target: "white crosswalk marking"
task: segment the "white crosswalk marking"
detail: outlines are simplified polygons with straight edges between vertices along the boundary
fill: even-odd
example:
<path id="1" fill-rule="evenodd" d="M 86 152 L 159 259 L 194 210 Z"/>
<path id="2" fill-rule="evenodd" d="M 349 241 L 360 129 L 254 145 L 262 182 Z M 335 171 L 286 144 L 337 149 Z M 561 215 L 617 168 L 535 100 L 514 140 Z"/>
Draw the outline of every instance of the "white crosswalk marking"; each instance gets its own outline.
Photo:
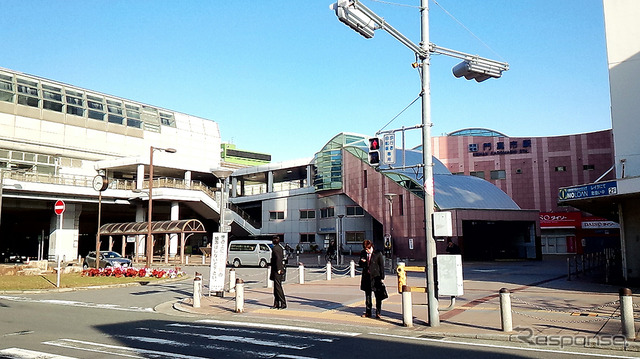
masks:
<path id="1" fill-rule="evenodd" d="M 288 329 L 281 333 L 275 332 L 276 326 L 243 324 L 236 327 L 224 325 L 224 321 L 199 321 L 199 324 L 176 323 L 166 323 L 163 328 L 135 327 L 135 335 L 127 333 L 111 335 L 111 338 L 118 340 L 122 345 L 106 344 L 69 338 L 63 338 L 41 342 L 43 344 L 62 349 L 67 353 L 85 352 L 80 357 L 100 355 L 110 357 L 118 357 L 140 359 L 150 358 L 159 359 L 206 359 L 186 353 L 202 353 L 217 352 L 239 358 L 268 358 L 311 359 L 315 358 L 295 354 L 295 352 L 305 352 L 319 343 L 327 344 L 336 342 L 342 337 L 353 337 L 358 333 L 322 331 L 278 326 L 277 329 Z M 75 359 L 75 358 L 17 348 L 0 349 L 0 359 Z"/>
<path id="2" fill-rule="evenodd" d="M 23 349 L 17 348 L 9 348 L 0 350 L 0 358 L 15 359 L 76 359 L 76 358 L 40 352 Z"/>
<path id="3" fill-rule="evenodd" d="M 99 353 L 105 354 L 122 356 L 130 358 L 143 359 L 150 357 L 161 359 L 167 358 L 196 359 L 206 359 L 189 355 L 185 355 L 138 348 L 132 348 L 121 346 L 111 345 L 71 339 L 60 339 L 43 343 L 46 344 L 71 349 L 75 349 Z"/>

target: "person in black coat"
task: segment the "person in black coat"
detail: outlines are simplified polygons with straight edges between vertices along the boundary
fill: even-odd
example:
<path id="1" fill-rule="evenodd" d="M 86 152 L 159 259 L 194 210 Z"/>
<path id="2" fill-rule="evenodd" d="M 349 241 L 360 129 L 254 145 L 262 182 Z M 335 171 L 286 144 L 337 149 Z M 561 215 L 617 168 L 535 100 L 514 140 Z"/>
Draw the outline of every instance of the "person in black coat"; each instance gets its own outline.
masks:
<path id="1" fill-rule="evenodd" d="M 286 259 L 284 248 L 280 243 L 280 239 L 277 235 L 272 238 L 272 245 L 273 243 L 270 267 L 271 269 L 270 278 L 274 283 L 273 287 L 274 291 L 274 304 L 270 309 L 284 309 L 287 307 L 286 302 L 285 295 L 283 290 L 282 283 L 285 279 L 286 271 L 285 259 Z"/>
<path id="2" fill-rule="evenodd" d="M 382 301 L 387 297 L 387 293 L 383 283 L 385 275 L 384 270 L 384 257 L 380 251 L 375 251 L 372 242 L 366 239 L 363 243 L 363 249 L 360 254 L 359 266 L 362 270 L 360 289 L 365 292 L 365 312 L 362 317 L 372 317 L 372 291 L 376 297 L 376 318 L 380 319 Z"/>

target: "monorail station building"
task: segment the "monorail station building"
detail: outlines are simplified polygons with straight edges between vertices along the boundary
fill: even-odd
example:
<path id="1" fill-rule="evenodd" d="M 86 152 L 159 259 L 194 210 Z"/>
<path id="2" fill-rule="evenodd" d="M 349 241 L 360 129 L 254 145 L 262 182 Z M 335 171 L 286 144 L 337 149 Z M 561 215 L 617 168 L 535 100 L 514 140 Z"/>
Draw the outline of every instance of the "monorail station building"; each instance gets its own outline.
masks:
<path id="1" fill-rule="evenodd" d="M 340 134 L 330 140 L 314 157 L 272 164 L 267 155 L 248 153 L 221 143 L 218 125 L 214 121 L 6 69 L 0 69 L 0 164 L 2 180 L 0 223 L 0 247 L 3 252 L 15 252 L 32 257 L 76 259 L 95 249 L 98 230 L 101 249 L 113 249 L 129 256 L 145 256 L 149 213 L 151 217 L 154 254 L 172 257 L 208 244 L 212 232 L 228 230 L 232 238 L 278 234 L 289 244 L 302 250 L 323 249 L 331 239 L 338 239 L 344 251 L 360 251 L 362 239 L 371 239 L 382 249 L 385 238 L 392 238 L 394 255 L 420 259 L 424 257 L 423 186 L 419 171 L 379 171 L 367 163 L 366 135 Z M 436 209 L 453 213 L 453 239 L 479 259 L 539 257 L 538 211 L 520 209 L 505 193 L 490 183 L 472 176 L 454 176 L 441 163 L 436 162 Z M 220 226 L 221 198 L 220 183 L 227 177 L 229 188 L 228 225 Z M 416 150 L 397 154 L 416 164 L 421 155 Z M 439 238 L 440 249 L 444 250 L 444 238 Z"/>
<path id="2" fill-rule="evenodd" d="M 345 252 L 360 252 L 363 239 L 372 239 L 376 248 L 383 249 L 389 237 L 394 256 L 410 259 L 425 259 L 424 194 L 421 171 L 414 169 L 400 171 L 373 167 L 368 163 L 368 136 L 349 133 L 342 133 L 335 136 L 311 159 L 259 166 L 237 170 L 231 176 L 231 202 L 260 222 L 262 233 L 281 235 L 285 241 L 305 250 L 322 249 L 335 239 Z M 434 158 L 435 203 L 438 211 L 451 212 L 453 234 L 451 238 L 462 246 L 468 259 L 490 260 L 504 258 L 536 259 L 540 257 L 539 245 L 538 210 L 521 210 L 513 200 L 493 184 L 473 176 L 455 176 Z M 404 160 L 407 165 L 416 165 L 422 162 L 422 153 L 415 150 L 397 151 L 396 158 Z M 438 250 L 445 253 L 445 237 L 440 237 L 437 244 Z"/>
<path id="3" fill-rule="evenodd" d="M 70 261 L 96 248 L 96 235 L 99 224 L 145 222 L 151 212 L 153 222 L 170 222 L 164 226 L 154 227 L 155 253 L 166 247 L 172 256 L 176 255 L 180 235 L 191 236 L 188 241 L 196 246 L 205 244 L 207 233 L 217 230 L 220 210 L 218 180 L 212 172 L 227 167 L 221 159 L 221 143 L 218 125 L 213 121 L 13 71 L 0 68 L 0 241 L 0 251 L 53 259 L 58 255 Z M 126 231 L 115 237 L 105 233 L 100 237 L 103 248 L 112 248 L 120 253 L 144 255 L 146 227 L 137 231 Z M 190 233 L 171 227 L 171 221 L 195 219 L 197 223 Z M 153 167 L 153 191 L 149 193 L 149 167 Z"/>

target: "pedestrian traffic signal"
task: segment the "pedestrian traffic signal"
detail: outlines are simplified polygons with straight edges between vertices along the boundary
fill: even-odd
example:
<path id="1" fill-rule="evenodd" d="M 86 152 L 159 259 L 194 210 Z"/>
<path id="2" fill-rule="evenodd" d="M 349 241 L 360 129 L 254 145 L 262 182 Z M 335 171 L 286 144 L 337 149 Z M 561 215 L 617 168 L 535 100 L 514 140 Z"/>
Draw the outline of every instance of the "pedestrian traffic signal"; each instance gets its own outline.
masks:
<path id="1" fill-rule="evenodd" d="M 381 157 L 380 154 L 381 143 L 381 139 L 377 137 L 371 137 L 373 138 L 369 138 L 369 149 L 368 154 L 369 164 L 373 166 L 379 166 Z"/>

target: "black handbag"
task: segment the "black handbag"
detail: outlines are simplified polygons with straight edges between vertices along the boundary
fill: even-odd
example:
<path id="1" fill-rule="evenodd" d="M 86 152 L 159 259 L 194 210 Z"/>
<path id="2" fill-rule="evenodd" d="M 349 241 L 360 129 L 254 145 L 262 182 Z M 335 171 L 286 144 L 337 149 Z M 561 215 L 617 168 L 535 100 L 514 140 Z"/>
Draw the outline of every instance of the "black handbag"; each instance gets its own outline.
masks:
<path id="1" fill-rule="evenodd" d="M 388 294 L 386 287 L 384 283 L 380 281 L 380 282 L 376 284 L 375 292 L 376 300 L 383 300 L 388 298 L 389 297 Z"/>

